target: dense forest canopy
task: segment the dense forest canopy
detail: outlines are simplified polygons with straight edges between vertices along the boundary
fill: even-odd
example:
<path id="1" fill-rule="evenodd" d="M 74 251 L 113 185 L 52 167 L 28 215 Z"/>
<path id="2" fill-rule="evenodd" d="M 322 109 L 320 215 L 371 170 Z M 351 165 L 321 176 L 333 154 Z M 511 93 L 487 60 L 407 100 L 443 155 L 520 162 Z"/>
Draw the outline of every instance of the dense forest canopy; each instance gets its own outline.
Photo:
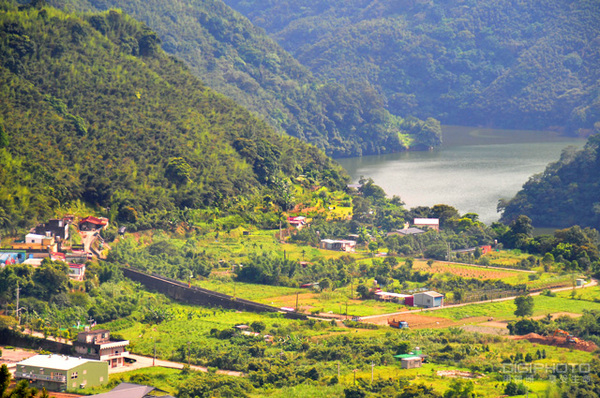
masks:
<path id="1" fill-rule="evenodd" d="M 278 133 L 232 101 L 204 86 L 181 62 L 163 53 L 158 36 L 146 26 L 118 11 L 81 15 L 68 14 L 43 4 L 17 6 L 14 2 L 0 1 L 0 189 L 0 228 L 14 230 L 51 216 L 57 207 L 79 199 L 106 208 L 113 218 L 135 223 L 143 219 L 143 226 L 157 226 L 182 209 L 224 206 L 233 201 L 276 190 L 286 178 L 309 174 L 327 186 L 344 187 L 344 172 L 315 147 Z"/>
<path id="2" fill-rule="evenodd" d="M 501 203 L 500 207 L 503 211 L 502 221 L 507 222 L 513 220 L 521 214 L 527 215 L 536 226 L 560 227 L 567 227 L 575 225 L 600 229 L 600 173 L 600 135 L 598 134 L 589 138 L 584 150 L 577 151 L 570 147 L 564 150 L 560 160 L 549 165 L 543 173 L 534 176 L 524 185 L 522 190 L 512 199 L 506 203 Z"/>
<path id="3" fill-rule="evenodd" d="M 416 146 L 437 146 L 440 142 L 441 131 L 437 130 L 433 140 L 429 139 L 428 127 L 424 122 L 407 117 L 409 113 L 397 115 L 388 112 L 383 99 L 371 85 L 363 79 L 342 84 L 332 79 L 316 79 L 311 72 L 283 49 L 261 29 L 254 26 L 244 17 L 230 8 L 220 0 L 201 1 L 115 0 L 49 0 L 52 5 L 83 11 L 104 11 L 114 8 L 120 9 L 146 24 L 159 35 L 165 51 L 185 61 L 193 72 L 210 87 L 226 95 L 248 109 L 264 117 L 266 121 L 279 130 L 312 143 L 335 157 L 356 156 L 404 150 Z"/>
<path id="4" fill-rule="evenodd" d="M 228 4 L 248 17 L 252 22 L 263 28 L 285 48 L 318 76 L 341 81 L 368 81 L 384 98 L 390 112 L 397 114 L 411 114 L 421 118 L 434 117 L 447 124 L 479 124 L 509 128 L 559 128 L 572 132 L 589 129 L 600 120 L 599 76 L 600 50 L 600 3 L 592 0 L 525 0 L 460 0 L 442 1 L 398 0 L 269 1 L 247 0 L 224 0 Z"/>

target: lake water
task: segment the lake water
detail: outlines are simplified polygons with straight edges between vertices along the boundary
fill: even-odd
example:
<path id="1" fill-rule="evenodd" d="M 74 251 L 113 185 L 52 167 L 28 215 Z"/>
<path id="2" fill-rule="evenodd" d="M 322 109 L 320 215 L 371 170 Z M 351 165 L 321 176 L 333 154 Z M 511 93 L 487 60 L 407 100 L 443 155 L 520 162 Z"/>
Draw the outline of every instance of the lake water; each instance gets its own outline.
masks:
<path id="1" fill-rule="evenodd" d="M 499 219 L 499 215 L 496 211 L 498 199 L 511 199 L 532 175 L 542 172 L 550 162 L 557 161 L 563 149 L 569 146 L 583 147 L 586 139 L 562 137 L 553 132 L 490 129 L 456 126 L 443 126 L 443 147 L 431 152 L 408 152 L 358 158 L 338 159 L 339 163 L 347 170 L 355 183 L 362 176 L 371 178 L 390 195 L 400 196 L 408 208 L 419 206 L 432 206 L 436 204 L 448 204 L 458 209 L 460 213 L 474 212 L 480 215 L 480 220 L 488 224 Z"/>

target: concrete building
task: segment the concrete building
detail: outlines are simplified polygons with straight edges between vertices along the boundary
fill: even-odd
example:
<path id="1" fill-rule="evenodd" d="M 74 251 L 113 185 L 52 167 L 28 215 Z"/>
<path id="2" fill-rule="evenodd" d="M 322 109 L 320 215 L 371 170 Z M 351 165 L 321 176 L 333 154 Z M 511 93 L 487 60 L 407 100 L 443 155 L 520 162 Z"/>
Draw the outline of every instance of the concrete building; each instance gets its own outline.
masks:
<path id="1" fill-rule="evenodd" d="M 79 281 L 83 281 L 85 274 L 86 268 L 84 264 L 79 264 L 69 263 L 69 278 L 73 280 Z"/>
<path id="2" fill-rule="evenodd" d="M 353 252 L 355 251 L 356 241 L 350 240 L 340 240 L 324 239 L 320 241 L 320 245 L 321 249 L 330 250 Z"/>
<path id="3" fill-rule="evenodd" d="M 401 363 L 401 368 L 403 369 L 407 369 L 418 368 L 422 366 L 422 358 L 418 356 L 409 356 L 411 357 L 402 358 L 400 359 Z"/>
<path id="4" fill-rule="evenodd" d="M 46 223 L 37 225 L 32 231 L 36 234 L 55 237 L 59 240 L 69 240 L 69 221 L 62 219 L 51 219 Z"/>
<path id="5" fill-rule="evenodd" d="M 83 388 L 101 385 L 108 382 L 108 366 L 107 362 L 65 356 L 61 355 L 37 355 L 17 363 L 15 375 L 16 380 L 26 379 L 30 381 L 30 386 L 40 389 L 45 388 L 50 391 L 64 391 L 68 389 Z"/>
<path id="6" fill-rule="evenodd" d="M 106 228 L 108 225 L 109 221 L 107 218 L 101 217 L 100 218 L 89 216 L 79 221 L 79 231 L 94 231 Z"/>
<path id="7" fill-rule="evenodd" d="M 11 247 L 16 250 L 23 250 L 37 252 L 56 252 L 58 251 L 56 242 L 54 237 L 47 237 L 47 236 L 29 233 L 25 237 L 25 242 L 15 242 L 11 244 Z"/>
<path id="8" fill-rule="evenodd" d="M 24 262 L 27 258 L 27 254 L 26 251 L 17 251 L 19 250 L 8 251 L 0 250 L 0 267 L 7 265 L 19 264 Z"/>
<path id="9" fill-rule="evenodd" d="M 418 228 L 433 229 L 431 230 L 439 231 L 439 219 L 435 218 L 414 218 L 413 225 Z"/>
<path id="10" fill-rule="evenodd" d="M 110 332 L 107 330 L 94 330 L 92 331 L 85 331 L 78 334 L 77 340 L 73 344 L 76 353 L 83 357 L 107 362 L 110 368 L 122 367 L 125 363 L 125 357 L 130 353 L 126 351 L 126 347 L 130 342 L 126 340 L 120 341 L 110 341 Z"/>
<path id="11" fill-rule="evenodd" d="M 439 307 L 443 306 L 443 295 L 439 293 L 431 291 L 416 293 L 413 295 L 414 299 L 413 304 L 415 306 L 424 307 L 426 308 Z"/>

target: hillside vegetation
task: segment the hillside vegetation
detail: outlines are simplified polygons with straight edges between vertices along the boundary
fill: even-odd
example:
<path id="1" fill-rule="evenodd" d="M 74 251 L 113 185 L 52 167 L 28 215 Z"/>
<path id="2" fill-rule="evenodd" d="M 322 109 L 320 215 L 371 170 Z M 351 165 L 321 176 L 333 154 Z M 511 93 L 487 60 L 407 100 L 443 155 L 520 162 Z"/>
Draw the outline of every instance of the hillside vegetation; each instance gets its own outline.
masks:
<path id="1" fill-rule="evenodd" d="M 600 118 L 600 100 L 597 95 L 599 78 L 600 3 L 589 0 L 546 0 L 542 1 L 476 0 L 453 1 L 383 0 L 290 1 L 224 0 L 231 6 L 250 18 L 255 24 L 264 28 L 286 49 L 318 76 L 339 81 L 369 81 L 384 98 L 391 113 L 412 114 L 418 117 L 435 117 L 447 124 L 479 124 L 508 128 L 560 128 L 573 132 L 579 129 L 590 129 Z"/>
<path id="2" fill-rule="evenodd" d="M 226 207 L 241 200 L 269 194 L 273 201 L 281 195 L 286 178 L 304 175 L 329 186 L 343 187 L 343 171 L 317 149 L 296 139 L 281 135 L 232 101 L 206 87 L 179 61 L 165 54 L 160 47 L 158 36 L 144 25 L 117 11 L 77 16 L 44 6 L 18 6 L 12 2 L 0 1 L 0 210 L 0 228 L 13 230 L 30 225 L 52 214 L 57 207 L 79 199 L 105 208 L 113 219 L 135 224 L 139 227 L 163 226 L 178 219 L 181 210 L 213 206 Z"/>
<path id="3" fill-rule="evenodd" d="M 202 1 L 114 0 L 50 0 L 53 5 L 84 11 L 103 11 L 113 8 L 120 9 L 137 19 L 146 23 L 161 38 L 165 51 L 185 61 L 193 72 L 210 87 L 226 95 L 248 109 L 260 115 L 276 129 L 312 143 L 336 157 L 365 155 L 404 150 L 411 146 L 435 146 L 439 144 L 441 133 L 438 125 L 396 116 L 387 111 L 384 101 L 367 81 L 343 83 L 328 79 L 316 79 L 309 70 L 298 62 L 260 29 L 219 0 Z"/>
<path id="4" fill-rule="evenodd" d="M 598 172 L 600 165 L 600 134 L 590 137 L 584 149 L 580 151 L 566 149 L 563 153 L 560 160 L 549 165 L 544 172 L 532 177 L 515 197 L 506 203 L 500 203 L 504 211 L 501 221 L 508 222 L 523 214 L 531 218 L 534 225 L 538 226 L 559 227 L 568 227 L 572 225 L 596 228 L 600 228 L 600 176 Z"/>

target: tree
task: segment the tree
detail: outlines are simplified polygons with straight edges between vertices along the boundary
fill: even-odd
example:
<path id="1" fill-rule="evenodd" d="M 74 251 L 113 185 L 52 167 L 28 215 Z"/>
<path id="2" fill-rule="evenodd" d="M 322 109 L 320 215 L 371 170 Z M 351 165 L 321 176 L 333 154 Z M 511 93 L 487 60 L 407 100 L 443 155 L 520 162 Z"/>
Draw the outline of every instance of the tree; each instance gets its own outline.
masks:
<path id="1" fill-rule="evenodd" d="M 15 387 L 10 394 L 10 398 L 34 398 L 37 394 L 38 390 L 35 388 L 30 388 L 28 380 L 22 380 L 17 383 Z"/>
<path id="2" fill-rule="evenodd" d="M 324 278 L 319 282 L 319 286 L 321 289 L 323 291 L 331 287 L 331 280 L 328 278 Z"/>
<path id="3" fill-rule="evenodd" d="M 361 296 L 362 299 L 368 299 L 370 296 L 370 292 L 368 288 L 363 284 L 359 284 L 356 289 L 357 293 Z"/>
<path id="4" fill-rule="evenodd" d="M 4 395 L 7 390 L 11 380 L 11 374 L 6 364 L 2 364 L 0 368 L 0 397 L 4 397 Z"/>
<path id="5" fill-rule="evenodd" d="M 379 246 L 377 242 L 375 241 L 370 241 L 368 245 L 368 249 L 371 253 L 372 255 L 378 250 Z"/>
<path id="6" fill-rule="evenodd" d="M 344 389 L 344 397 L 347 398 L 362 398 L 366 397 L 366 392 L 360 386 L 356 385 Z"/>
<path id="7" fill-rule="evenodd" d="M 450 388 L 444 393 L 443 398 L 468 398 L 475 397 L 475 393 L 473 392 L 474 388 L 473 382 L 469 381 L 466 382 L 462 380 L 456 379 L 450 383 Z"/>
<path id="8" fill-rule="evenodd" d="M 266 328 L 266 326 L 264 322 L 260 321 L 256 321 L 252 323 L 251 324 L 250 326 L 254 332 L 258 333 L 262 333 Z"/>
<path id="9" fill-rule="evenodd" d="M 397 395 L 397 398 L 434 398 L 441 396 L 437 393 L 436 393 L 434 389 L 423 384 L 411 384 L 403 389 L 400 395 Z"/>
<path id="10" fill-rule="evenodd" d="M 7 147 L 9 143 L 9 139 L 6 131 L 3 124 L 0 123 L 0 149 Z"/>
<path id="11" fill-rule="evenodd" d="M 510 381 L 506 386 L 504 392 L 506 395 L 510 396 L 523 395 L 527 393 L 527 387 L 522 383 L 518 384 L 513 381 Z"/>
<path id="12" fill-rule="evenodd" d="M 533 314 L 534 300 L 532 296 L 519 296 L 515 298 L 514 302 L 517 308 L 514 313 L 517 316 L 521 317 L 530 316 Z"/>

